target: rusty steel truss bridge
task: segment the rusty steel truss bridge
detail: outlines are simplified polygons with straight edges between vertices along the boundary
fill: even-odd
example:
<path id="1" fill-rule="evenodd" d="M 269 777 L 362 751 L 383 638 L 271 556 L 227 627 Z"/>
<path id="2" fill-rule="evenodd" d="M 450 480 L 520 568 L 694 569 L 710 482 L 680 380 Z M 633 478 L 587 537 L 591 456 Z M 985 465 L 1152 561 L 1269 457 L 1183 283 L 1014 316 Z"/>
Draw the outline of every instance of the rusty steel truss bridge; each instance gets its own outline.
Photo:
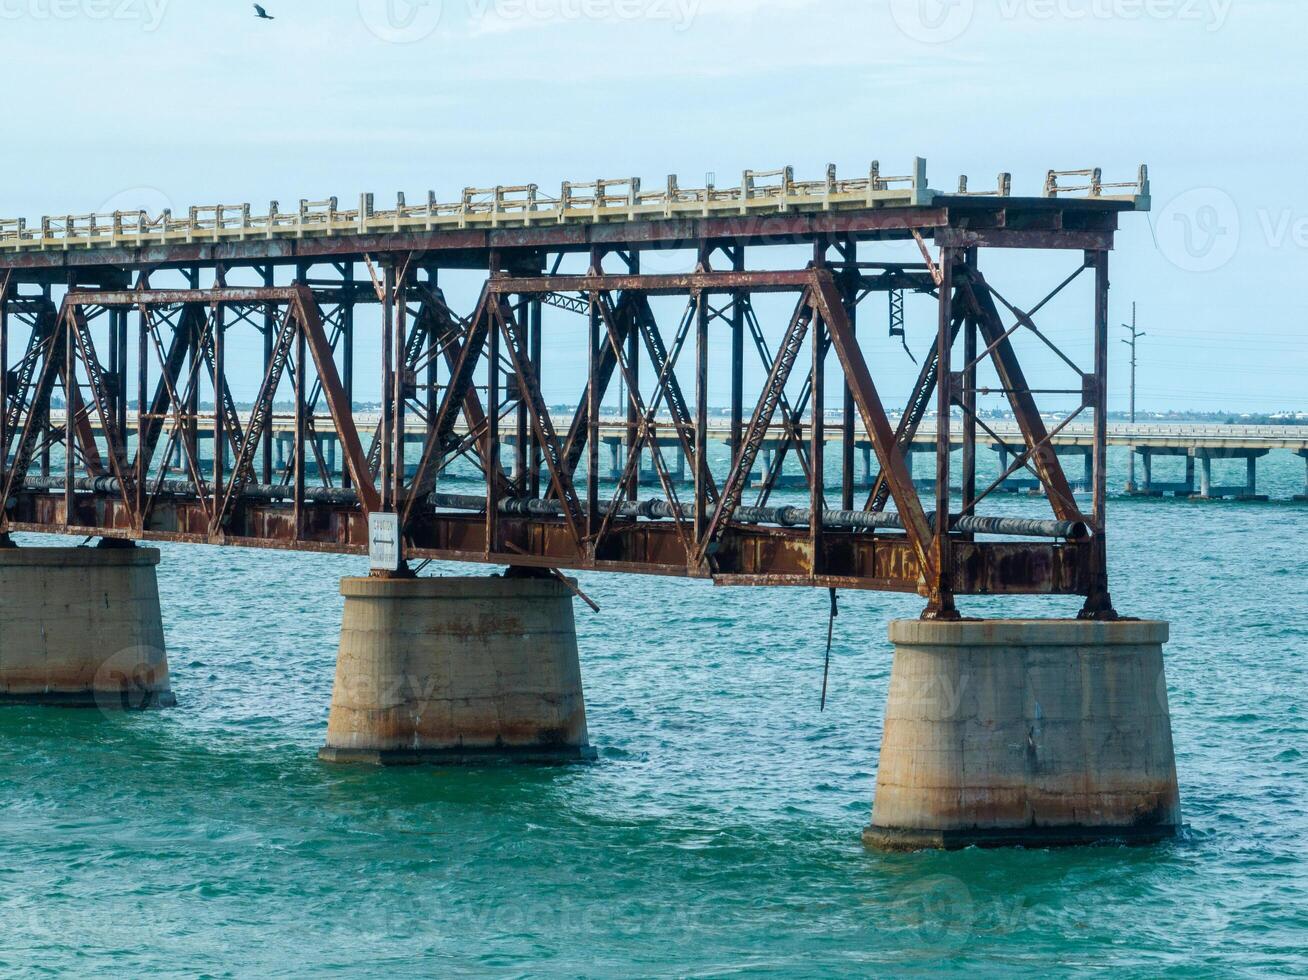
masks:
<path id="1" fill-rule="evenodd" d="M 674 176 L 652 191 L 635 178 L 564 184 L 556 197 L 533 185 L 464 190 L 460 200 L 376 207 L 370 194 L 346 211 L 333 199 L 255 215 L 248 204 L 193 207 L 184 215 L 125 212 L 0 221 L 0 541 L 11 531 L 367 553 L 369 514 L 398 514 L 404 557 L 709 578 L 723 585 L 802 585 L 920 593 L 929 618 L 957 617 L 955 595 L 1038 594 L 1084 596 L 1083 617 L 1113 618 L 1106 573 L 1106 395 L 1109 255 L 1121 212 L 1148 209 L 1148 177 L 1106 185 L 1097 170 L 1050 172 L 1039 195 L 1014 196 L 1007 174 L 986 190 L 932 191 L 921 159 L 906 176 L 883 176 L 877 164 L 855 179 L 796 180 L 791 169 L 745 173 L 738 187 L 683 189 Z M 860 311 L 874 295 L 888 306 L 891 335 L 902 336 L 905 293 L 933 296 L 937 325 L 907 405 L 889 415 L 859 337 Z M 1068 256 L 1066 272 L 1038 302 L 1019 308 L 983 272 L 986 251 L 1036 249 Z M 552 415 L 542 391 L 554 340 L 548 327 L 585 335 L 587 369 L 572 412 Z M 1076 279 L 1093 283 L 1085 319 L 1093 360 L 1077 365 L 1036 317 Z M 988 487 L 977 480 L 977 443 L 995 437 L 976 405 L 982 392 L 1005 397 L 1025 444 Z M 709 461 L 710 349 L 730 351 L 729 464 L 714 468 Z M 1093 492 L 1079 503 L 1052 443 L 1074 419 L 1093 422 Z M 986 515 L 984 505 L 1019 470 L 1037 478 L 1052 511 L 1045 520 Z M 764 443 L 803 468 L 807 507 L 774 504 L 772 480 L 750 485 Z M 625 407 L 621 469 L 600 475 L 600 404 L 618 390 Z M 1016 336 L 1047 346 L 1072 376 L 1059 387 L 1036 384 L 1017 359 Z M 905 455 L 933 426 L 937 449 L 934 500 L 919 498 Z M 472 309 L 452 310 L 439 283 L 442 270 L 480 270 L 486 278 Z M 293 404 L 294 443 L 282 466 L 273 465 L 274 406 Z M 229 382 L 235 363 L 261 366 L 252 410 L 239 410 Z M 855 439 L 870 439 L 879 471 L 869 491 L 855 486 Z M 379 423 L 354 412 L 356 381 L 365 369 L 383 404 Z M 688 272 L 643 273 L 641 257 L 654 250 L 686 252 Z M 458 493 L 437 485 L 456 461 L 475 466 L 479 486 Z M 1067 418 L 1051 424 L 1036 403 L 1048 391 L 1077 401 Z M 380 332 L 380 359 L 356 364 L 356 326 Z M 789 313 L 764 330 L 758 297 L 784 293 Z M 673 480 L 661 450 L 673 438 L 693 484 Z M 913 263 L 874 260 L 879 244 L 915 244 Z M 949 447 L 961 439 L 961 500 L 952 507 Z M 839 391 L 845 408 L 835 439 L 821 410 Z M 640 498 L 642 461 L 647 457 L 662 495 Z M 319 458 L 324 435 L 341 448 L 340 473 Z M 745 363 L 758 357 L 765 380 L 747 387 Z M 681 297 L 678 316 L 666 316 L 667 297 Z M 798 255 L 791 268 L 775 268 L 777 255 Z M 201 440 L 224 450 L 201 458 Z"/>

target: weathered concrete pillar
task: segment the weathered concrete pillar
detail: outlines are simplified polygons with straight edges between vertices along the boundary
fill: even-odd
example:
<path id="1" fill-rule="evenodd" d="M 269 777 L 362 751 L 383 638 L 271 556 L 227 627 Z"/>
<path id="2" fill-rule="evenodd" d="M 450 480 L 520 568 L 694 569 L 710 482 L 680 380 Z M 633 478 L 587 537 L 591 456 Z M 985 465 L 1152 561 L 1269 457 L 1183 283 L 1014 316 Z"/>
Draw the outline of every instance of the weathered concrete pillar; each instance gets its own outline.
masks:
<path id="1" fill-rule="evenodd" d="M 1155 841 L 1175 835 L 1181 820 L 1162 653 L 1169 626 L 1160 622 L 1018 621 L 963 622 L 895 621 L 889 628 L 895 650 L 871 823 L 863 838 L 872 846 L 890 849 L 1020 845 L 1076 845 L 1104 839 Z"/>
<path id="2" fill-rule="evenodd" d="M 152 548 L 117 547 L 29 548 L 0 548 L 0 703 L 20 703 L 113 709 L 167 707 L 176 704 L 170 685 L 156 576 L 159 552 Z"/>
<path id="3" fill-rule="evenodd" d="M 624 461 L 622 457 L 622 441 L 619 437 L 608 442 L 610 461 L 609 469 L 610 471 L 609 480 L 616 481 L 621 478 Z"/>
<path id="4" fill-rule="evenodd" d="M 1201 458 L 1199 498 L 1208 499 L 1212 497 L 1212 461 L 1210 457 L 1206 455 Z"/>
<path id="5" fill-rule="evenodd" d="M 560 762 L 594 757 L 589 747 L 570 590 L 552 578 L 496 577 L 394 579 L 345 577 L 341 583 L 345 606 L 326 743 L 319 756 L 326 761 L 389 764 L 476 762 L 495 757 L 523 761 Z"/>
<path id="6" fill-rule="evenodd" d="M 1305 486 L 1303 495 L 1296 495 L 1295 500 L 1302 502 L 1308 502 L 1308 449 L 1299 450 L 1298 454 L 1304 459 L 1305 465 Z"/>

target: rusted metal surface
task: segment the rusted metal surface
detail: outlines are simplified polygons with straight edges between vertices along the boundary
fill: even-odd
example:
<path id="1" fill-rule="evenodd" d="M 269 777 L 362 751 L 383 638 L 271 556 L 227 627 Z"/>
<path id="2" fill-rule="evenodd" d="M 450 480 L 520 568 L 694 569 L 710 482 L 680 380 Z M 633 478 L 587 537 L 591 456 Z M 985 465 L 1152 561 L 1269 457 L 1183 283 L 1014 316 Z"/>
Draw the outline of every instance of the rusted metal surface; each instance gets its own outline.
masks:
<path id="1" fill-rule="evenodd" d="M 1069 594 L 1087 596 L 1086 615 L 1112 616 L 1106 574 L 1104 487 L 1107 255 L 1125 199 L 957 195 L 854 206 L 843 183 L 831 210 L 788 211 L 724 213 L 718 198 L 701 214 L 480 227 L 410 226 L 379 233 L 373 218 L 329 235 L 223 237 L 125 246 L 97 239 L 84 248 L 0 249 L 0 535 L 12 530 L 351 553 L 366 551 L 367 514 L 383 509 L 401 514 L 405 557 L 704 578 L 723 584 L 822 586 L 915 592 L 928 599 L 928 615 L 950 618 L 955 594 Z M 1021 333 L 1053 346 L 1035 322 L 1041 307 L 1084 271 L 1094 272 L 1096 359 L 1074 381 L 1090 430 L 1096 477 L 1089 515 L 1078 506 L 1051 443 L 1071 420 L 1047 427 L 1036 403 L 1037 390 L 1024 372 L 1013 339 Z M 934 296 L 937 314 L 910 404 L 893 428 L 854 328 L 862 300 L 888 292 L 907 292 Z M 976 438 L 982 433 L 1006 445 L 977 412 L 979 368 L 993 367 L 1022 433 L 1009 472 L 1028 467 L 1046 490 L 1053 513 L 1024 523 L 980 513 L 990 489 L 976 487 Z M 1081 266 L 1040 303 L 1022 311 L 987 281 L 977 256 L 994 247 L 1081 251 Z M 589 334 L 586 370 L 571 419 L 553 418 L 542 391 L 560 384 L 546 333 L 564 321 Z M 907 456 L 934 402 L 937 491 L 925 507 L 913 483 Z M 436 280 L 445 268 L 485 270 L 482 296 L 466 318 L 450 310 Z M 620 389 L 621 443 L 612 474 L 600 473 L 600 407 Z M 860 419 L 880 470 L 867 505 L 854 510 L 856 426 Z M 360 304 L 380 307 L 382 363 L 365 365 L 354 356 Z M 650 248 L 694 251 L 692 271 L 642 273 L 640 254 Z M 786 457 L 801 470 L 807 507 L 771 505 Z M 950 464 L 962 412 L 964 508 L 948 520 Z M 862 253 L 887 240 L 917 241 L 924 262 L 865 261 Z M 381 419 L 362 424 L 354 407 L 361 372 L 383 393 Z M 471 469 L 485 487 L 453 508 L 437 482 Z M 795 296 L 790 319 L 767 324 L 750 299 L 771 292 Z M 724 472 L 707 458 L 710 426 L 730 431 L 731 458 Z M 766 249 L 798 245 L 810 248 L 812 259 L 782 269 Z M 823 456 L 832 437 L 840 443 L 839 482 L 828 485 Z M 729 418 L 711 422 L 709 390 L 730 390 Z M 743 499 L 762 454 L 776 450 L 754 501 Z M 766 380 L 749 392 L 742 362 L 758 354 Z M 682 297 L 682 314 L 661 324 L 656 297 Z M 637 497 L 646 464 L 663 492 L 660 502 Z M 566 252 L 588 256 L 586 273 L 559 273 Z M 693 486 L 678 484 L 667 452 L 677 452 Z M 718 346 L 729 347 L 729 380 L 716 379 Z M 273 415 L 289 402 L 294 425 L 274 432 Z M 845 416 L 824 426 L 823 407 L 843 401 Z M 232 398 L 236 388 L 259 391 L 250 408 Z M 263 285 L 235 285 L 253 271 Z"/>

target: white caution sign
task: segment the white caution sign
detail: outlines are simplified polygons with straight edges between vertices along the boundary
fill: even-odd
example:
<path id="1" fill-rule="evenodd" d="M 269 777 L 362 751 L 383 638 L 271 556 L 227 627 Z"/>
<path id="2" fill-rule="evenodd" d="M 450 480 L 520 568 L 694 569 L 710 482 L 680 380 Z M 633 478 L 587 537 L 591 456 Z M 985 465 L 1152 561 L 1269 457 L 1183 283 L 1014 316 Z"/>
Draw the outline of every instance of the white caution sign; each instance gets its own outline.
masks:
<path id="1" fill-rule="evenodd" d="M 368 530 L 370 569 L 376 571 L 399 571 L 401 564 L 401 553 L 398 515 L 393 513 L 371 513 L 369 517 L 369 526 Z"/>

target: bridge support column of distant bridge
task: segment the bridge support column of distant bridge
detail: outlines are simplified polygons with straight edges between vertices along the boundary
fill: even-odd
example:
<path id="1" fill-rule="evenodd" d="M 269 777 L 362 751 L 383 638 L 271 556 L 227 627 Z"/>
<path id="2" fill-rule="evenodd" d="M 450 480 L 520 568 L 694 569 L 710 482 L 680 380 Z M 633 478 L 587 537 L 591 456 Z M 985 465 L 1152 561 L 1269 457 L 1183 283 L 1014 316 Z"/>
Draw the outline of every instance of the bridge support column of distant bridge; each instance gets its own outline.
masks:
<path id="1" fill-rule="evenodd" d="M 285 471 L 293 451 L 294 441 L 294 435 L 290 433 L 283 433 L 279 432 L 274 435 L 275 457 L 274 464 L 275 472 L 280 473 Z"/>
<path id="2" fill-rule="evenodd" d="M 889 633 L 895 648 L 871 821 L 863 837 L 870 846 L 888 849 L 1079 845 L 1107 839 L 1150 842 L 1174 836 L 1181 821 L 1162 649 L 1168 635 L 1167 623 L 1130 621 L 950 621 L 893 621 Z"/>
<path id="3" fill-rule="evenodd" d="M 1078 492 L 1089 492 L 1093 486 L 1093 448 L 1086 446 L 1055 446 L 1055 453 L 1061 459 L 1067 457 L 1080 458 L 1082 462 L 1080 479 L 1072 478 L 1069 472 L 1069 482 L 1072 489 Z M 1038 494 L 1043 493 L 1043 487 L 1040 481 L 1033 476 L 1022 477 L 1017 475 L 1028 471 L 1020 469 L 1005 480 L 999 489 L 1007 493 L 1029 492 Z M 990 448 L 998 453 L 1000 472 L 1006 471 L 1014 457 L 1025 451 L 1025 447 L 1013 447 L 1006 445 L 992 444 Z"/>
<path id="4" fill-rule="evenodd" d="M 762 466 L 757 475 L 753 476 L 753 482 L 760 486 L 771 482 L 773 489 L 795 489 L 807 487 L 809 482 L 802 471 L 785 474 L 785 460 L 795 458 L 793 450 L 784 455 L 780 454 L 785 442 L 780 439 L 764 440 L 761 446 Z M 773 468 L 778 465 L 782 467 L 782 471 L 773 476 Z M 796 462 L 795 467 L 802 467 L 802 463 Z"/>
<path id="5" fill-rule="evenodd" d="M 1196 487 L 1195 472 L 1195 459 L 1190 450 L 1183 448 L 1138 446 L 1133 450 L 1141 457 L 1143 478 L 1137 485 L 1133 495 L 1141 496 L 1160 497 L 1169 492 L 1178 497 L 1194 496 Z M 1155 456 L 1183 456 L 1185 460 L 1185 475 L 1183 481 L 1154 481 L 1153 464 Z"/>
<path id="6" fill-rule="evenodd" d="M 871 489 L 874 484 L 874 479 L 872 461 L 872 446 L 870 442 L 864 441 L 857 444 L 859 466 L 856 476 L 855 489 Z"/>
<path id="7" fill-rule="evenodd" d="M 1199 464 L 1199 482 L 1196 497 L 1202 499 L 1234 498 L 1238 500 L 1266 500 L 1267 496 L 1259 495 L 1256 488 L 1256 460 L 1268 454 L 1270 450 L 1250 449 L 1214 449 L 1196 448 L 1192 454 Z M 1246 463 L 1246 479 L 1244 485 L 1214 486 L 1212 478 L 1212 463 L 1213 459 L 1243 459 Z"/>
<path id="8" fill-rule="evenodd" d="M 341 583 L 345 606 L 326 742 L 319 755 L 325 761 L 381 764 L 462 763 L 498 758 L 527 762 L 564 762 L 594 757 L 588 739 L 570 589 L 556 579 L 513 570 L 503 577 L 413 578 L 344 578 Z"/>
<path id="9" fill-rule="evenodd" d="M 655 441 L 668 468 L 669 479 L 676 486 L 690 485 L 694 480 L 688 480 L 685 454 L 680 439 L 669 436 L 658 436 Z M 620 479 L 627 456 L 625 436 L 605 436 L 600 440 L 608 448 L 609 460 L 607 469 L 602 478 L 614 483 Z M 660 487 L 661 483 L 648 448 L 642 448 L 640 461 L 637 465 L 637 478 L 639 486 Z"/>
<path id="10" fill-rule="evenodd" d="M 1304 459 L 1305 463 L 1305 481 L 1304 494 L 1296 496 L 1294 499 L 1300 502 L 1308 502 L 1308 449 L 1302 449 L 1298 451 L 1298 455 Z"/>
<path id="11" fill-rule="evenodd" d="M 176 701 L 171 689 L 156 576 L 159 550 L 114 544 L 95 548 L 0 547 L 0 704 L 31 704 L 112 709 L 134 709 L 172 706 Z M 0 535 L 0 546 L 9 541 Z"/>

